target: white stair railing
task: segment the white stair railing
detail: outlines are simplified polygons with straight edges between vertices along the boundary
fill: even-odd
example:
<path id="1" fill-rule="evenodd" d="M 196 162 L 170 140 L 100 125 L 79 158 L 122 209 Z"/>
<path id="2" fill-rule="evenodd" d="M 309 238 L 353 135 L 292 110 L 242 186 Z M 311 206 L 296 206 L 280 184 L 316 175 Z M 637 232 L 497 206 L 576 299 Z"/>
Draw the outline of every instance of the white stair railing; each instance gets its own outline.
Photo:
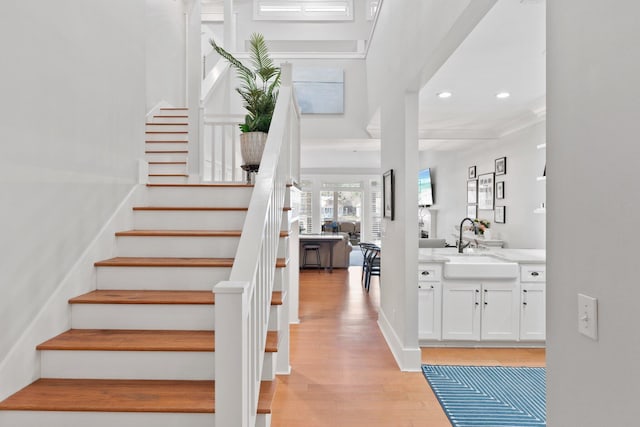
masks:
<path id="1" fill-rule="evenodd" d="M 241 182 L 243 178 L 243 172 L 241 168 L 242 161 L 240 151 L 240 133 L 238 125 L 244 120 L 242 115 L 204 115 L 202 119 L 203 126 L 201 135 L 201 171 L 202 181 L 211 182 Z"/>
<path id="2" fill-rule="evenodd" d="M 299 114 L 293 95 L 290 64 L 283 64 L 282 69 L 282 84 L 259 172 L 256 176 L 255 184 L 233 267 L 229 280 L 218 283 L 214 288 L 216 295 L 216 360 L 215 364 L 216 412 L 216 426 L 250 427 L 255 426 L 270 308 L 276 270 L 278 246 L 282 224 L 286 187 L 290 182 L 298 179 L 299 159 L 295 157 L 299 152 Z M 280 277 L 286 279 L 287 275 L 283 273 Z"/>

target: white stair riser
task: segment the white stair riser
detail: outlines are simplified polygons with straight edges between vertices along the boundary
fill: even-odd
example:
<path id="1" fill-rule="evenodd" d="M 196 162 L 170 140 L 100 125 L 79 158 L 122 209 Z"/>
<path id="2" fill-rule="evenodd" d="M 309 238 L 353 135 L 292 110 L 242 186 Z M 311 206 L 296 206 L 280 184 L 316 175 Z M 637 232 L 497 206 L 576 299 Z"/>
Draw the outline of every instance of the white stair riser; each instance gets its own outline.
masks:
<path id="1" fill-rule="evenodd" d="M 158 132 L 173 132 L 177 131 L 188 132 L 188 125 L 185 120 L 184 122 L 180 122 L 172 124 L 155 124 L 151 123 L 146 125 L 145 130 L 149 132 L 149 131 Z"/>
<path id="2" fill-rule="evenodd" d="M 188 143 L 182 142 L 145 142 L 145 150 L 150 151 L 169 151 L 184 150 L 188 150 Z"/>
<path id="3" fill-rule="evenodd" d="M 214 330 L 215 326 L 214 305 L 176 304 L 71 304 L 72 329 L 105 329 L 148 330 Z"/>
<path id="4" fill-rule="evenodd" d="M 145 132 L 145 141 L 188 141 L 189 138 L 188 133 L 168 133 L 170 132 L 155 133 Z"/>
<path id="5" fill-rule="evenodd" d="M 187 164 L 157 164 L 151 163 L 148 165 L 150 174 L 187 174 Z"/>
<path id="6" fill-rule="evenodd" d="M 145 153 L 145 159 L 148 161 L 162 161 L 167 162 L 178 161 L 182 162 L 187 160 L 188 153 Z M 146 151 L 158 151 L 156 150 L 152 150 L 147 149 Z M 186 146 L 182 151 L 187 150 Z"/>
<path id="7" fill-rule="evenodd" d="M 195 258 L 234 258 L 238 247 L 239 237 L 175 237 L 153 236 L 121 236 L 117 238 L 117 247 L 116 252 L 118 256 L 127 257 L 172 257 Z"/>
<path id="8" fill-rule="evenodd" d="M 277 353 L 265 353 L 264 355 L 262 375 L 261 378 L 262 381 L 270 381 L 274 380 L 276 375 L 277 357 Z"/>
<path id="9" fill-rule="evenodd" d="M 215 414 L 187 413 L 139 413 L 129 412 L 125 413 L 119 412 L 70 412 L 48 411 L 5 411 L 0 413 L 0 425 L 10 427 L 34 427 L 38 426 L 57 427 L 142 427 L 215 427 Z M 258 415 L 258 421 L 263 422 L 264 415 Z"/>
<path id="10" fill-rule="evenodd" d="M 248 207 L 253 189 L 253 187 L 239 187 L 149 187 L 147 190 L 147 196 L 148 204 L 152 206 L 201 206 L 209 207 L 213 206 L 220 207 Z"/>
<path id="11" fill-rule="evenodd" d="M 151 173 L 148 177 L 148 183 L 161 184 L 165 184 L 169 183 L 174 184 L 184 184 L 188 183 L 188 176 L 151 176 Z"/>
<path id="12" fill-rule="evenodd" d="M 208 352 L 188 351 L 79 351 L 57 350 L 43 350 L 41 354 L 41 377 L 46 378 L 101 379 L 145 379 L 168 380 L 213 380 L 215 369 L 215 356 L 213 351 Z"/>
<path id="13" fill-rule="evenodd" d="M 208 267 L 97 267 L 97 288 L 107 290 L 203 290 L 212 291 L 214 286 L 219 282 L 228 279 L 231 269 L 220 267 L 216 268 Z"/>
<path id="14" fill-rule="evenodd" d="M 278 308 L 282 306 L 272 306 L 271 307 L 268 325 L 268 331 L 279 331 L 282 325 L 282 319 L 281 310 Z"/>
<path id="15" fill-rule="evenodd" d="M 152 118 L 151 122 L 156 123 L 183 123 L 188 122 L 188 116 L 182 112 L 174 114 L 167 113 L 164 115 L 157 115 Z M 187 116 L 185 117 L 174 117 L 176 116 Z"/>
<path id="16" fill-rule="evenodd" d="M 167 211 L 134 211 L 134 228 L 140 230 L 156 230 L 160 229 L 175 230 L 238 230 L 243 228 L 246 211 Z"/>

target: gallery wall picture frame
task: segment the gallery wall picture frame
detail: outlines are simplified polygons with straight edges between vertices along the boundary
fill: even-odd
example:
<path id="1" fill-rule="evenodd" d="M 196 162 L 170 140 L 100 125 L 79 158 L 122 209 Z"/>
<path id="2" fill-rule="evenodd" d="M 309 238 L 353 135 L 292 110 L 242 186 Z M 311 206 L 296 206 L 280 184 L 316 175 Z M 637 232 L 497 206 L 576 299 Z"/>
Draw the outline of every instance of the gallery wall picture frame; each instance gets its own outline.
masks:
<path id="1" fill-rule="evenodd" d="M 467 218 L 476 219 L 477 217 L 477 205 L 473 204 L 475 205 L 467 205 L 467 211 L 466 216 Z"/>
<path id="2" fill-rule="evenodd" d="M 507 158 L 506 157 L 502 157 L 495 160 L 495 174 L 498 175 L 503 175 L 507 173 L 507 171 L 506 166 L 507 166 L 506 162 Z"/>
<path id="3" fill-rule="evenodd" d="M 468 169 L 468 178 L 469 180 L 474 179 L 476 179 L 477 175 L 476 174 L 476 166 L 470 166 Z"/>
<path id="4" fill-rule="evenodd" d="M 506 214 L 505 210 L 506 210 L 505 206 L 496 206 L 494 213 L 494 222 L 504 224 L 506 221 Z"/>
<path id="5" fill-rule="evenodd" d="M 478 187 L 478 182 L 477 178 L 472 180 L 468 180 L 467 183 L 467 204 L 476 204 L 478 200 L 478 193 L 477 195 Z"/>
<path id="6" fill-rule="evenodd" d="M 478 210 L 494 210 L 494 187 L 495 175 L 492 171 L 492 173 L 482 174 L 478 176 Z"/>
<path id="7" fill-rule="evenodd" d="M 394 220 L 394 177 L 393 168 L 383 174 L 383 217 L 388 218 L 392 221 Z"/>
<path id="8" fill-rule="evenodd" d="M 496 182 L 495 187 L 495 198 L 498 199 L 504 199 L 505 195 L 505 182 L 503 181 L 499 181 L 501 182 Z"/>

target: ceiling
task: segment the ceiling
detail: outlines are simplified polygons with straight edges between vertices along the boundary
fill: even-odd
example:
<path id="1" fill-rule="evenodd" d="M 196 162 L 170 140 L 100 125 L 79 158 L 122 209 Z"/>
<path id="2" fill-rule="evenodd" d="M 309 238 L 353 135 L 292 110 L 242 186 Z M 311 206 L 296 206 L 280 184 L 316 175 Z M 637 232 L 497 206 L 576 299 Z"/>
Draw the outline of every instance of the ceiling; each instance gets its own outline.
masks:
<path id="1" fill-rule="evenodd" d="M 546 108 L 546 69 L 545 0 L 499 0 L 496 4 L 449 58 L 420 92 L 419 133 L 421 150 L 456 150 L 485 141 L 495 139 L 544 119 Z M 373 138 L 379 138 L 379 116 L 375 116 L 370 122 L 368 129 Z M 505 91 L 512 95 L 505 99 L 497 99 L 496 94 Z M 453 93 L 450 98 L 442 99 L 436 95 L 446 91 Z"/>

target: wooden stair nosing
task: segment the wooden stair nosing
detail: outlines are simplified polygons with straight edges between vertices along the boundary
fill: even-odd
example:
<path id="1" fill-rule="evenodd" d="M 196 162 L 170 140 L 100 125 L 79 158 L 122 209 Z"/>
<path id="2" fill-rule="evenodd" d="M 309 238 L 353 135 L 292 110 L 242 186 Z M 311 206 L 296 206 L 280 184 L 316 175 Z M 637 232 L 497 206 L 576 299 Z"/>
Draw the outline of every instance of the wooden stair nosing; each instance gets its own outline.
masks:
<path id="1" fill-rule="evenodd" d="M 100 261 L 93 263 L 97 267 L 185 267 L 189 268 L 196 267 L 223 268 L 229 268 L 233 266 L 234 258 L 180 258 L 158 257 L 116 257 Z M 282 268 L 286 267 L 288 260 L 279 257 L 276 261 L 276 268 Z"/>
<path id="2" fill-rule="evenodd" d="M 188 150 L 169 150 L 165 151 L 159 150 L 149 150 L 145 151 L 145 154 L 188 154 Z"/>
<path id="3" fill-rule="evenodd" d="M 145 125 L 150 126 L 156 125 L 165 126 L 167 125 L 172 126 L 188 126 L 188 123 L 181 122 L 169 123 L 164 123 L 150 122 L 146 122 Z M 188 116 L 183 116 L 186 117 Z"/>
<path id="4" fill-rule="evenodd" d="M 0 410 L 35 411 L 91 412 L 192 413 L 215 413 L 215 381 L 207 380 L 123 380 L 101 379 L 69 379 L 41 378 L 0 403 Z M 257 414 L 270 414 L 272 403 L 276 388 L 276 381 L 261 381 Z"/>
<path id="5" fill-rule="evenodd" d="M 172 351 L 195 352 L 215 352 L 215 331 L 156 330 L 120 330 L 98 329 L 70 329 L 40 344 L 35 349 L 40 350 L 95 351 Z"/>
<path id="6" fill-rule="evenodd" d="M 215 293 L 210 291 L 170 291 L 148 290 L 95 290 L 68 300 L 69 304 L 120 304 L 124 305 L 135 304 L 162 305 L 215 305 Z M 271 305 L 275 306 L 283 304 L 283 291 L 273 291 L 272 296 Z"/>
<path id="7" fill-rule="evenodd" d="M 132 208 L 135 211 L 246 211 L 249 209 L 246 207 L 209 207 L 187 206 L 137 206 Z"/>
<path id="8" fill-rule="evenodd" d="M 254 184 L 232 183 L 219 183 L 215 184 L 201 183 L 149 183 L 145 185 L 148 187 L 180 187 L 213 188 L 222 188 L 229 187 L 227 188 L 248 187 L 254 187 Z"/>
<path id="9" fill-rule="evenodd" d="M 172 161 L 164 162 L 156 161 L 152 161 L 147 163 L 150 165 L 161 165 L 178 164 L 185 165 L 188 163 L 185 161 Z"/>
<path id="10" fill-rule="evenodd" d="M 190 109 L 187 107 L 162 107 L 158 109 L 161 111 L 185 111 Z"/>
<path id="11" fill-rule="evenodd" d="M 129 230 L 127 231 L 122 231 L 114 233 L 118 237 L 240 237 L 242 232 L 241 230 Z M 280 237 L 289 237 L 289 232 L 287 231 L 280 231 Z"/>
<path id="12" fill-rule="evenodd" d="M 158 114 L 160 115 L 155 115 L 152 117 L 157 118 L 188 118 L 188 115 L 168 115 Z M 156 124 L 158 123 L 154 123 L 152 124 Z"/>
<path id="13" fill-rule="evenodd" d="M 145 134 L 187 134 L 190 132 L 186 131 L 145 131 Z"/>
<path id="14" fill-rule="evenodd" d="M 145 140 L 145 143 L 150 144 L 160 144 L 164 143 L 165 144 L 170 143 L 174 144 L 175 143 L 182 143 L 186 144 L 190 141 L 186 140 Z"/>
<path id="15" fill-rule="evenodd" d="M 148 174 L 149 177 L 187 177 L 190 175 L 186 174 Z"/>

